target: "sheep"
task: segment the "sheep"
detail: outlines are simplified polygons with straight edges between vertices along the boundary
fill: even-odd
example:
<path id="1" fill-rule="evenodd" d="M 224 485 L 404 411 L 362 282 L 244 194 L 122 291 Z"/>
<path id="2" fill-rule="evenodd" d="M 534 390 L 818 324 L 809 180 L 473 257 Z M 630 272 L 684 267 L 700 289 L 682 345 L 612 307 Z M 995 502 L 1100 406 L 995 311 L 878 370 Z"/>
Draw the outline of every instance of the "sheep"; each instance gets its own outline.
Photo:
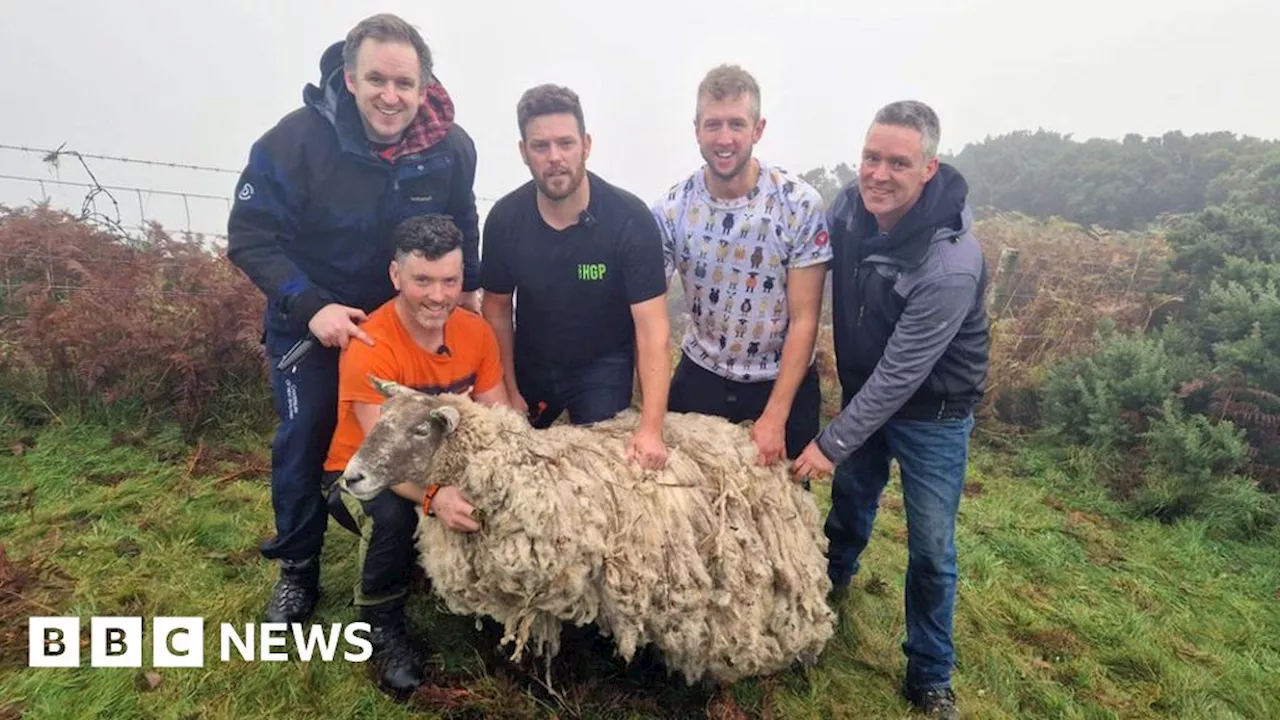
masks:
<path id="1" fill-rule="evenodd" d="M 401 481 L 457 485 L 475 507 L 481 530 L 470 534 L 449 531 L 438 519 L 421 514 L 417 540 L 422 566 L 450 613 L 490 616 L 505 627 L 501 645 L 513 645 L 512 659 L 518 662 L 526 648 L 549 660 L 558 653 L 561 623 L 596 624 L 627 663 L 647 643 L 657 647 L 669 672 L 680 672 L 688 684 L 704 681 L 724 682 L 782 671 L 795 662 L 814 663 L 835 630 L 820 514 L 812 495 L 792 482 L 784 465 L 757 467 L 755 448 L 745 428 L 708 415 L 668 413 L 663 426 L 670 457 L 665 468 L 653 472 L 625 459 L 624 447 L 640 416 L 632 410 L 591 426 L 558 425 L 536 431 L 513 409 L 485 407 L 459 395 L 427 395 L 394 383 L 370 379 L 387 398 L 380 418 L 346 468 L 340 487 L 363 501 Z"/>

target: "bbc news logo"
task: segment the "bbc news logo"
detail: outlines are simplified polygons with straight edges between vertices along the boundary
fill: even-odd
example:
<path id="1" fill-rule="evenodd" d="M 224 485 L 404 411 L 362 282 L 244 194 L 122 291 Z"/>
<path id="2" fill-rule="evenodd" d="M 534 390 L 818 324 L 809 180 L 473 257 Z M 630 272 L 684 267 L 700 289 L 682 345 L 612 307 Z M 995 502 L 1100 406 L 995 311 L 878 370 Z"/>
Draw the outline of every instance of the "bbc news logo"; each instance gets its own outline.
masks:
<path id="1" fill-rule="evenodd" d="M 219 655 L 222 663 L 237 659 L 254 662 L 287 661 L 295 657 L 305 662 L 315 658 L 329 663 L 339 657 L 349 662 L 364 662 L 372 656 L 369 623 L 357 622 L 344 625 L 337 624 L 304 626 L 298 623 L 247 623 L 241 628 L 229 623 L 219 625 Z M 142 667 L 145 639 L 142 617 L 90 617 L 89 629 L 90 667 Z M 203 617 L 154 617 L 150 632 L 153 667 L 204 667 L 205 643 L 205 622 Z M 79 617 L 38 616 L 29 618 L 29 667 L 79 667 L 81 663 L 81 623 Z"/>

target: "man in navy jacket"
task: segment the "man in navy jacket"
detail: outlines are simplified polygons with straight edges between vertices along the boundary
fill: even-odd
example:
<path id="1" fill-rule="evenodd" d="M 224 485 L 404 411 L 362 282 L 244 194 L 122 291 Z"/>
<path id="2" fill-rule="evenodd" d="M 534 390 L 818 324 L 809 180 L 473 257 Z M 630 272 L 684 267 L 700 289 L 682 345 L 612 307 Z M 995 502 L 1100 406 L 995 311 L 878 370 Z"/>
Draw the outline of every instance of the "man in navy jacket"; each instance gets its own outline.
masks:
<path id="1" fill-rule="evenodd" d="M 857 184 L 845 188 L 832 205 L 828 217 L 833 253 L 833 317 L 837 366 L 843 393 L 843 410 L 797 459 L 793 467 L 800 478 L 834 472 L 831 510 L 824 528 L 829 539 L 828 572 L 839 597 L 859 568 L 858 558 L 869 541 L 880 495 L 889 478 L 891 459 L 899 463 L 908 525 L 908 567 L 906 577 L 906 698 L 935 718 L 959 718 L 949 680 L 955 654 L 952 633 L 957 573 L 954 529 L 964 481 L 973 410 L 985 391 L 991 333 L 983 301 L 987 275 L 981 247 L 971 231 L 972 215 L 966 204 L 967 183 L 957 170 L 938 161 L 939 121 L 933 110 L 920 102 L 902 101 L 881 108 L 865 138 Z"/>
<path id="2" fill-rule="evenodd" d="M 336 422 L 338 351 L 354 340 L 373 344 L 358 324 L 395 294 L 387 271 L 393 256 L 392 230 L 407 217 L 426 214 L 448 214 L 463 232 L 464 278 L 462 304 L 478 311 L 478 221 L 473 191 L 476 157 L 472 139 L 453 120 L 453 101 L 433 75 L 431 53 L 417 30 L 395 15 L 376 15 L 362 21 L 322 55 L 320 84 L 304 88 L 304 106 L 288 115 L 254 144 L 237 188 L 228 228 L 229 257 L 266 296 L 265 337 L 276 409 L 281 423 L 272 446 L 272 496 L 277 534 L 261 547 L 265 557 L 282 561 L 281 576 L 267 607 L 268 622 L 302 622 L 312 614 L 318 597 L 319 559 L 327 517 L 321 469 Z M 295 365 L 282 372 L 275 368 L 282 357 L 301 339 L 314 339 L 316 346 Z M 403 607 L 389 608 L 373 631 L 403 628 Z"/>

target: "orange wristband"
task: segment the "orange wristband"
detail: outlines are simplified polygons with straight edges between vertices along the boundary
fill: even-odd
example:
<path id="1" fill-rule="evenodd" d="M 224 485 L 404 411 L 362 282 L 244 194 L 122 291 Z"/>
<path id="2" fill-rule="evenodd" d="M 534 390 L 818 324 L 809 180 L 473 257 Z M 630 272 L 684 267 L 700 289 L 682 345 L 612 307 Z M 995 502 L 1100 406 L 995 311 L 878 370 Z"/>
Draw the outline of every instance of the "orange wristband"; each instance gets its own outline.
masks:
<path id="1" fill-rule="evenodd" d="M 439 483 L 433 483 L 426 488 L 423 504 L 423 510 L 425 515 L 430 516 L 434 516 L 434 514 L 430 508 L 431 503 L 435 495 L 437 494 L 441 487 Z"/>

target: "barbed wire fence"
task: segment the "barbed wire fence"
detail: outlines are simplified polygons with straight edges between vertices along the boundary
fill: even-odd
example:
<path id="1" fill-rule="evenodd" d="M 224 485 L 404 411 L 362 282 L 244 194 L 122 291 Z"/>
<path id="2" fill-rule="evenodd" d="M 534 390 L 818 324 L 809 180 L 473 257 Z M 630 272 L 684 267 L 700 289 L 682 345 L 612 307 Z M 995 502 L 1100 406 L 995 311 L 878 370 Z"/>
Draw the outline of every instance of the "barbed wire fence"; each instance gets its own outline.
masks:
<path id="1" fill-rule="evenodd" d="M 226 240 L 225 232 L 207 227 L 196 227 L 192 219 L 192 203 L 207 205 L 214 204 L 222 216 L 230 213 L 231 197 L 187 190 L 103 183 L 90 165 L 90 160 L 141 167 L 173 169 L 225 176 L 238 176 L 239 172 L 228 168 L 82 152 L 67 148 L 65 143 L 55 149 L 37 148 L 22 145 L 0 144 L 0 150 L 37 156 L 53 176 L 41 177 L 32 174 L 0 173 L 0 179 L 31 184 L 40 188 L 40 202 L 53 204 L 49 187 L 83 188 L 85 192 L 81 200 L 78 215 L 80 219 L 127 239 L 146 234 L 154 224 L 160 224 L 148 209 L 149 201 L 155 198 L 172 198 L 180 201 L 184 220 L 176 226 L 179 232 L 222 241 Z M 64 179 L 61 172 L 63 161 L 71 159 L 77 168 L 83 172 L 85 180 Z M 127 196 L 137 202 L 137 223 L 126 222 L 121 200 Z"/>
<path id="2" fill-rule="evenodd" d="M 226 220 L 231 211 L 235 181 L 242 171 L 209 165 L 83 152 L 61 145 L 53 149 L 0 143 L 0 151 L 36 158 L 48 172 L 47 177 L 30 171 L 0 172 L 0 181 L 23 183 L 38 189 L 40 195 L 9 207 L 40 203 L 65 212 L 117 239 L 125 246 L 140 247 L 157 230 L 189 240 L 200 240 L 200 247 L 208 252 L 227 242 Z M 0 247 L 0 290 L 7 301 L 24 283 L 13 274 L 16 268 L 42 267 L 40 286 L 46 291 L 61 294 L 89 290 L 106 302 L 135 296 L 137 287 L 108 287 L 98 283 L 90 288 L 66 272 L 64 248 L 36 249 L 28 245 L 21 249 Z M 160 171 L 178 171 L 216 177 L 229 189 L 226 195 L 163 186 L 158 183 L 102 182 L 113 174 L 102 170 L 117 165 Z M 74 261 L 87 268 L 131 269 L 141 272 L 179 270 L 187 261 L 180 257 L 168 258 L 76 250 Z M 196 296 L 204 294 L 199 290 L 170 287 L 149 290 L 167 296 Z M 157 199 L 169 200 L 172 212 L 162 219 L 154 210 Z M 482 212 L 497 199 L 481 195 L 476 198 Z M 72 188 L 71 198 L 55 198 L 57 188 Z M 66 177 L 69 169 L 76 175 Z"/>
<path id="3" fill-rule="evenodd" d="M 221 195 L 167 187 L 148 187 L 131 184 L 110 184 L 101 182 L 88 161 L 144 168 L 185 171 L 229 178 L 226 183 L 229 190 L 242 171 L 229 168 L 172 161 L 83 152 L 67 148 L 65 143 L 54 149 L 0 143 L 0 151 L 36 156 L 52 172 L 52 177 L 42 177 L 28 173 L 0 173 L 0 180 L 25 183 L 38 187 L 40 192 L 39 202 L 51 203 L 50 187 L 82 188 L 86 191 L 79 203 L 78 218 L 128 239 L 147 234 L 156 225 L 189 235 L 226 242 L 225 219 L 230 213 L 233 200 L 232 194 Z M 181 202 L 182 219 L 180 223 L 163 223 L 148 210 L 153 198 L 171 198 Z M 214 214 L 208 209 L 215 206 L 222 225 L 217 229 L 193 221 L 193 206 L 204 209 L 203 216 Z M 61 178 L 62 162 L 69 158 L 85 176 L 84 181 Z M 134 223 L 125 221 L 124 202 L 136 202 L 138 222 Z M 496 202 L 496 198 L 477 195 L 477 204 L 488 206 Z"/>

